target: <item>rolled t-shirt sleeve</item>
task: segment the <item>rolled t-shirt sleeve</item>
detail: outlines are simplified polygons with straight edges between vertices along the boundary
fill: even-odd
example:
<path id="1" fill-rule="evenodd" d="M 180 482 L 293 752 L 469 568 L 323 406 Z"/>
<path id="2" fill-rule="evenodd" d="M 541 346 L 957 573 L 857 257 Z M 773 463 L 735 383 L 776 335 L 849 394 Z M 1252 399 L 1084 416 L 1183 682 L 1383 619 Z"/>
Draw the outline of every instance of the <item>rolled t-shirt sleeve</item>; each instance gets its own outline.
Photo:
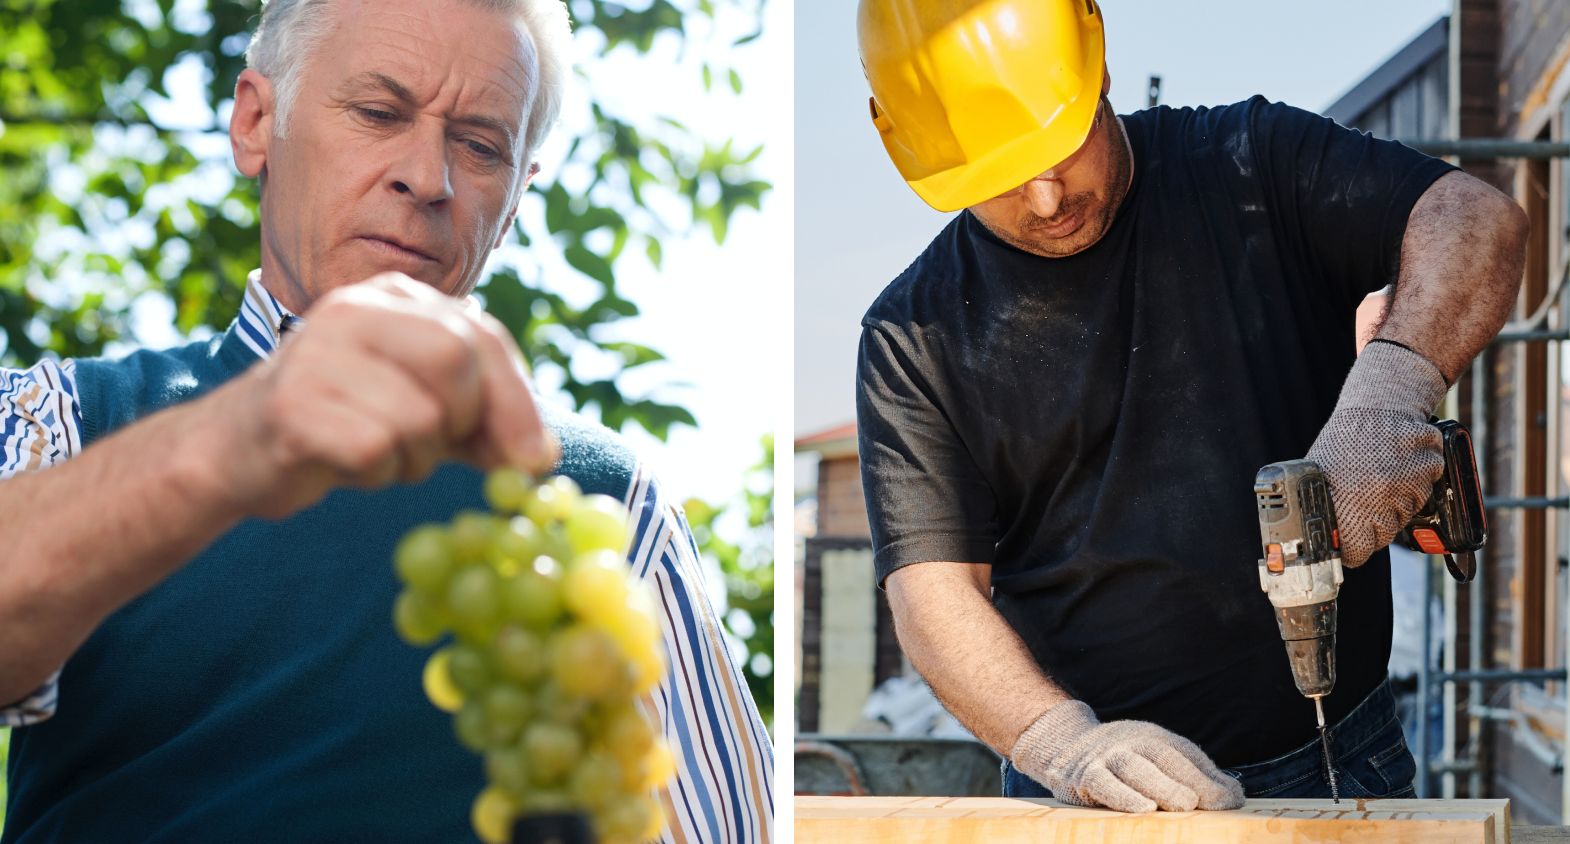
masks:
<path id="1" fill-rule="evenodd" d="M 931 387 L 934 365 L 900 329 L 873 322 L 864 323 L 858 363 L 857 414 L 862 480 L 875 552 L 875 563 L 879 585 L 893 570 L 913 563 L 934 561 L 992 563 L 995 551 L 997 520 L 993 493 Z"/>
<path id="2" fill-rule="evenodd" d="M 1286 235 L 1300 239 L 1303 254 L 1327 280 L 1337 284 L 1350 302 L 1396 281 L 1402 243 L 1409 215 L 1419 198 L 1439 178 L 1458 168 L 1393 141 L 1385 140 L 1340 126 L 1331 119 L 1289 106 L 1257 98 L 1252 102 L 1250 129 L 1267 191 L 1273 196 L 1274 211 L 1285 223 Z"/>

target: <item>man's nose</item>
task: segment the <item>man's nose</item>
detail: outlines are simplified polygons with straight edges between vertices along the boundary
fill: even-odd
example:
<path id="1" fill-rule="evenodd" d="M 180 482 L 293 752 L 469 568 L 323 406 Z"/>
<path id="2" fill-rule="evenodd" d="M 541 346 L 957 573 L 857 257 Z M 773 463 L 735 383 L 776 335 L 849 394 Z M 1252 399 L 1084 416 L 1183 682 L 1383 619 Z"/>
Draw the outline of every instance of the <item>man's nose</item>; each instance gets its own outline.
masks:
<path id="1" fill-rule="evenodd" d="M 1031 211 L 1036 215 L 1043 218 L 1050 218 L 1056 214 L 1064 195 L 1063 183 L 1056 178 L 1038 178 L 1027 183 L 1024 187 L 1024 198 Z"/>
<path id="2" fill-rule="evenodd" d="M 409 142 L 402 146 L 388 172 L 387 181 L 394 192 L 422 205 L 437 205 L 452 197 L 453 191 L 450 176 L 447 139 L 441 126 L 417 126 L 409 132 Z"/>

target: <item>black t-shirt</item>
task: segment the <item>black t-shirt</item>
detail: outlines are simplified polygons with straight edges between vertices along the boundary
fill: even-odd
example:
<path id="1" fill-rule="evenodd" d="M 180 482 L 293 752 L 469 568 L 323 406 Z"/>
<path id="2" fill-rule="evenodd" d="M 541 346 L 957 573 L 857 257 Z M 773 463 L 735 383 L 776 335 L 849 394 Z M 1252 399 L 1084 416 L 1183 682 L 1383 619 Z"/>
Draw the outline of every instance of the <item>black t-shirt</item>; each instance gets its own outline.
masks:
<path id="1" fill-rule="evenodd" d="M 1147 110 L 1123 118 L 1135 158 L 1132 186 L 1103 240 L 1077 255 L 1047 260 L 1007 246 L 968 213 L 960 213 L 874 303 L 864 319 L 858 374 L 858 419 L 863 475 L 880 583 L 894 568 L 926 561 L 991 563 L 995 605 L 1055 681 L 1107 719 L 1149 719 L 1194 740 L 1222 766 L 1266 760 L 1315 738 L 1313 706 L 1296 691 L 1272 611 L 1255 573 L 1260 544 L 1251 481 L 1267 462 L 1303 457 L 1330 414 L 1354 357 L 1354 313 L 1363 296 L 1394 281 L 1408 212 L 1430 184 L 1453 167 L 1402 146 L 1348 130 L 1328 119 L 1257 97 L 1225 108 Z M 1347 576 L 1339 598 L 1338 687 L 1325 701 L 1329 718 L 1341 718 L 1382 680 L 1387 667 L 1392 627 L 1388 555 L 1382 552 Z"/>

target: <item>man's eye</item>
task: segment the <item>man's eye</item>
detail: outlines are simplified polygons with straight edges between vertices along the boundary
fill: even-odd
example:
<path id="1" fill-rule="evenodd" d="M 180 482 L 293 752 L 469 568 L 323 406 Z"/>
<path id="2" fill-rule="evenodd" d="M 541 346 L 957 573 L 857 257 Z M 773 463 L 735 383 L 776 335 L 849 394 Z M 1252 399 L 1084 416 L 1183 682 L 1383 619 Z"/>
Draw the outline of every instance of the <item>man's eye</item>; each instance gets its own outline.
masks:
<path id="1" fill-rule="evenodd" d="M 391 123 L 397 119 L 397 114 L 389 111 L 373 108 L 360 106 L 355 109 L 361 116 L 372 122 L 379 123 Z"/>
<path id="2" fill-rule="evenodd" d="M 494 159 L 499 157 L 499 152 L 493 148 L 483 143 L 477 141 L 469 140 L 465 142 L 472 152 L 485 158 L 490 159 Z"/>

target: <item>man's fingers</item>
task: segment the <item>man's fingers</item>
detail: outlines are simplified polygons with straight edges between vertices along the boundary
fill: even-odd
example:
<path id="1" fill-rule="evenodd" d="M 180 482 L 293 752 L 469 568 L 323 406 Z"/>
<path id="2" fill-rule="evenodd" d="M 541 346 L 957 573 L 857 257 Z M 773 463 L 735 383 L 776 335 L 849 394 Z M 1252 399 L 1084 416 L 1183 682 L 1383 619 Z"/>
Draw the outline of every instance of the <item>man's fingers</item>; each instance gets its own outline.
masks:
<path id="1" fill-rule="evenodd" d="M 1153 749 L 1148 755 L 1151 761 L 1168 776 L 1190 788 L 1196 796 L 1196 807 L 1202 809 L 1227 809 L 1240 807 L 1242 797 L 1241 786 L 1232 778 L 1221 771 L 1195 746 L 1185 741 L 1186 746 L 1175 747 L 1163 746 Z"/>
<path id="2" fill-rule="evenodd" d="M 510 465 L 536 473 L 544 473 L 553 468 L 559 456 L 559 445 L 544 426 L 530 390 L 521 354 L 511 336 L 499 322 L 487 315 L 478 320 L 480 330 L 476 339 L 476 346 L 482 361 L 481 369 L 484 394 L 484 416 L 482 427 Z"/>
<path id="3" fill-rule="evenodd" d="M 478 331 L 472 322 L 454 309 L 451 302 L 421 303 L 409 301 L 389 302 L 387 309 L 360 317 L 376 321 L 356 334 L 369 352 L 402 368 L 440 402 L 444 410 L 444 434 L 449 442 L 462 441 L 482 423 L 484 396 L 482 365 L 477 340 Z"/>
<path id="4" fill-rule="evenodd" d="M 1088 768 L 1081 782 L 1081 790 L 1097 804 L 1116 811 L 1131 813 L 1138 813 L 1156 811 L 1158 807 L 1155 801 L 1131 787 L 1108 769 L 1102 762 L 1097 761 Z"/>
<path id="5" fill-rule="evenodd" d="M 1194 790 L 1185 781 L 1169 775 L 1152 761 L 1139 753 L 1130 751 L 1113 755 L 1108 763 L 1108 769 L 1122 781 L 1155 802 L 1162 811 L 1192 811 L 1198 804 L 1198 798 Z M 1205 779 L 1194 770 L 1193 775 L 1198 779 Z"/>
<path id="6" fill-rule="evenodd" d="M 395 471 L 392 480 L 410 482 L 422 479 L 451 452 L 448 439 L 445 435 L 446 412 L 440 400 L 401 366 L 370 355 L 361 355 L 352 359 L 326 364 L 343 366 L 339 385 L 353 384 L 352 388 L 341 388 L 341 402 L 354 409 L 366 418 L 379 421 L 392 433 Z"/>

